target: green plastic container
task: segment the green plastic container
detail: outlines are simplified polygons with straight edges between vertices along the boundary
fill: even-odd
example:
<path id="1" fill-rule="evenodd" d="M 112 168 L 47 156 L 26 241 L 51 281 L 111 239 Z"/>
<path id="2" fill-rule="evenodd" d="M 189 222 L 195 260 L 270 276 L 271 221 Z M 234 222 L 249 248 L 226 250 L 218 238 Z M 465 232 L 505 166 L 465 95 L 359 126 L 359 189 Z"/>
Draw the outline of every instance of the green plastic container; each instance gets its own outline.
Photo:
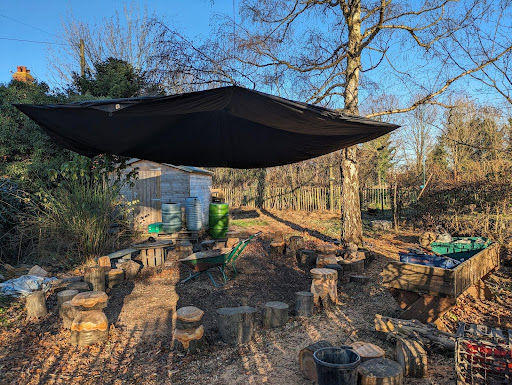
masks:
<path id="1" fill-rule="evenodd" d="M 441 254 L 460 261 L 469 259 L 480 251 L 488 247 L 492 243 L 489 239 L 481 237 L 454 237 L 452 242 L 447 243 L 439 242 L 431 242 L 432 251 L 438 254 Z"/>
<path id="2" fill-rule="evenodd" d="M 162 232 L 162 222 L 157 222 L 148 225 L 148 233 L 158 233 Z"/>
<path id="3" fill-rule="evenodd" d="M 229 228 L 229 208 L 228 204 L 222 203 L 211 203 L 209 207 L 209 233 L 211 237 L 215 239 L 224 238 Z"/>

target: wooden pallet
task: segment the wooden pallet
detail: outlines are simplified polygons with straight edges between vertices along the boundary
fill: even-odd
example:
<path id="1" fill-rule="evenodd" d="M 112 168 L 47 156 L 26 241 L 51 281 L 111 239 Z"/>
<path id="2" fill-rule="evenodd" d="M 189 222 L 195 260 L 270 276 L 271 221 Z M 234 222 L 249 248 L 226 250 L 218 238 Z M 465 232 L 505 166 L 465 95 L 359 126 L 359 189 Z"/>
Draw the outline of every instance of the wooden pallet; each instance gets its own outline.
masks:
<path id="1" fill-rule="evenodd" d="M 175 241 L 181 241 L 186 240 L 188 241 L 197 243 L 199 238 L 199 231 L 194 231 L 182 230 L 182 231 L 175 233 L 170 234 L 160 233 L 158 235 L 158 239 L 169 239 Z"/>

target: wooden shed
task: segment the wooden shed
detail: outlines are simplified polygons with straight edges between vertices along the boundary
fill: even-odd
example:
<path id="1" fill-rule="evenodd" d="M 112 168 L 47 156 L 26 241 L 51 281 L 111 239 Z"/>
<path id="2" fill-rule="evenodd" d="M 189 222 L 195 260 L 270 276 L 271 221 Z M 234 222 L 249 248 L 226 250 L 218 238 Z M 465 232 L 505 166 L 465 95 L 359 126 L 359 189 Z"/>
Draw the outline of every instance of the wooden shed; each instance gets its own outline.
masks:
<path id="1" fill-rule="evenodd" d="M 187 197 L 198 197 L 201 202 L 203 227 L 208 225 L 209 202 L 211 202 L 212 172 L 199 168 L 188 166 L 180 166 L 137 159 L 128 160 L 129 167 L 126 171 L 127 173 L 138 167 L 138 177 L 133 186 L 125 186 L 121 192 L 127 201 L 138 201 L 134 214 L 134 223 L 137 228 L 143 231 L 147 231 L 147 226 L 151 223 L 162 221 L 161 208 L 161 203 L 181 203 L 183 208 Z"/>

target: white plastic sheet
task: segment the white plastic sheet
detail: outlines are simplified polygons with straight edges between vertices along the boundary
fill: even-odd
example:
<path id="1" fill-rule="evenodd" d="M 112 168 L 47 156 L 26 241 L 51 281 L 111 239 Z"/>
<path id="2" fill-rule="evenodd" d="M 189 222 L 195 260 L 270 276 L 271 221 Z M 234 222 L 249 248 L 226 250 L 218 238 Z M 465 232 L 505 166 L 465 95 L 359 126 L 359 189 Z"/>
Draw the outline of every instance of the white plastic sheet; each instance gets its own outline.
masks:
<path id="1" fill-rule="evenodd" d="M 23 276 L 0 283 L 0 293 L 17 297 L 20 296 L 25 296 L 29 294 L 34 291 L 42 290 L 46 292 L 50 289 L 51 285 L 51 281 L 57 278 L 47 278 L 39 276 L 31 275 L 25 275 Z"/>

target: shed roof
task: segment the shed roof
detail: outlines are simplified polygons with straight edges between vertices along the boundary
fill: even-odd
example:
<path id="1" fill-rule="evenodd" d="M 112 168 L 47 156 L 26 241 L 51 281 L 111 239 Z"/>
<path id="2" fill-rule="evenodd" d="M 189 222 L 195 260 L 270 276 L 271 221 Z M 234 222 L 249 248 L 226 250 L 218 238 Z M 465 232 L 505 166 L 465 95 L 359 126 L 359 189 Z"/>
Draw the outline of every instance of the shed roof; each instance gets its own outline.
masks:
<path id="1" fill-rule="evenodd" d="M 209 175 L 213 175 L 213 172 L 211 171 L 196 167 L 192 166 L 187 166 L 175 165 L 167 163 L 163 163 L 155 162 L 156 163 L 162 164 L 172 168 L 175 168 L 188 173 L 196 173 Z M 135 163 L 141 161 L 141 159 L 136 158 L 132 158 L 126 162 L 128 163 L 126 164 L 130 165 Z"/>

